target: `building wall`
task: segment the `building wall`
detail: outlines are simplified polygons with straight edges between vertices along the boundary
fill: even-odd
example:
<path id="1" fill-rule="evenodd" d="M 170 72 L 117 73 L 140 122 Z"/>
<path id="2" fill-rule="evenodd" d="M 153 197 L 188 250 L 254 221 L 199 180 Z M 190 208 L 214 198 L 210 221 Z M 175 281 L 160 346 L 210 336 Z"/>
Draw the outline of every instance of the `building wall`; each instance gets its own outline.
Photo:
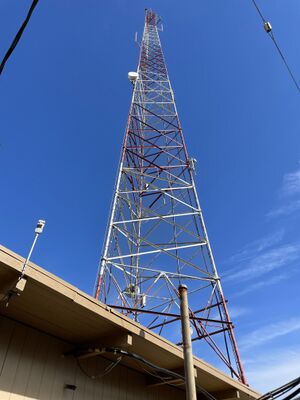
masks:
<path id="1" fill-rule="evenodd" d="M 140 399 L 151 400 L 182 400 L 186 397 L 184 392 L 170 387 L 148 388 L 146 382 L 146 376 L 120 365 L 116 366 L 113 370 L 102 377 L 105 370 L 112 362 L 96 356 L 79 363 L 72 357 L 62 357 L 63 353 L 69 349 L 70 345 L 38 331 L 0 316 L 0 400 L 34 399 L 43 400 L 124 400 L 136 400 Z M 66 383 L 78 386 L 75 391 L 64 388 Z M 93 375 L 100 375 L 96 379 L 89 378 Z"/>

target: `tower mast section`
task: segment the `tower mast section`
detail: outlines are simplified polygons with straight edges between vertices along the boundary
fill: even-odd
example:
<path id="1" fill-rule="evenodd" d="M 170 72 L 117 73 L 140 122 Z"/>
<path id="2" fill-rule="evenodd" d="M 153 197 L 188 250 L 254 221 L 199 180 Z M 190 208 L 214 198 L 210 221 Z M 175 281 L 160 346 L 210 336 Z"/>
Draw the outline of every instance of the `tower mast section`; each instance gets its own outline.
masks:
<path id="1" fill-rule="evenodd" d="M 144 30 L 137 73 L 130 73 L 129 77 L 133 84 L 133 93 L 113 197 L 112 206 L 96 283 L 95 297 L 161 334 L 175 341 L 180 341 L 179 300 L 178 286 L 185 283 L 189 288 L 189 303 L 193 332 L 192 341 L 197 341 L 201 357 L 207 356 L 210 361 L 212 356 L 222 361 L 232 376 L 245 383 L 245 377 L 226 303 L 206 229 L 194 180 L 195 159 L 189 158 L 159 37 L 161 22 L 159 16 L 151 10 L 146 10 Z"/>

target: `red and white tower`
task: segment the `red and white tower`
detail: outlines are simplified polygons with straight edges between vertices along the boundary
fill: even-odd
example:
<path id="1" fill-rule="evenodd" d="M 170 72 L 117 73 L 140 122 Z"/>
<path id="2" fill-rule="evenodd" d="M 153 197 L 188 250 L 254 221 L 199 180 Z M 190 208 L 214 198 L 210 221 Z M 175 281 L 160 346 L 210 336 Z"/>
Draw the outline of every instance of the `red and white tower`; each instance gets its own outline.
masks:
<path id="1" fill-rule="evenodd" d="M 95 297 L 175 342 L 180 342 L 179 300 L 177 287 L 181 284 L 187 284 L 189 291 L 189 301 L 193 334 L 192 339 L 201 357 L 209 351 L 219 357 L 233 376 L 245 384 L 245 377 L 221 285 L 206 229 L 194 181 L 195 160 L 189 158 L 180 123 L 159 37 L 160 17 L 150 10 L 146 10 L 144 30 L 137 73 L 129 73 L 133 86 L 133 93 L 108 225 L 96 285 Z"/>

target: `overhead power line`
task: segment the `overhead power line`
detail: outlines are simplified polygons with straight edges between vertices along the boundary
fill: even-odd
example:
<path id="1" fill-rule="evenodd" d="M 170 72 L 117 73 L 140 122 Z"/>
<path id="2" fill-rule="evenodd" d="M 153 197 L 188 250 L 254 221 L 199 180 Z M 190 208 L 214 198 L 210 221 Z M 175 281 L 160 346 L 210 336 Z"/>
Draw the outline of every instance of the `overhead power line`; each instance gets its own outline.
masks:
<path id="1" fill-rule="evenodd" d="M 300 93 L 300 87 L 283 53 L 274 35 L 271 24 L 264 17 L 256 1 L 257 0 L 252 0 L 252 2 L 261 19 L 262 19 L 264 28 L 267 33 L 273 42 L 280 56 L 283 61 L 290 76 L 298 92 Z"/>
<path id="2" fill-rule="evenodd" d="M 5 65 L 18 43 L 27 25 L 36 6 L 39 0 L 33 0 L 26 17 L 17 33 L 14 38 L 2 61 L 1 60 L 0 69 L 0 76 L 2 73 Z"/>
<path id="3" fill-rule="evenodd" d="M 295 398 L 300 392 L 300 377 L 297 378 L 287 383 L 282 386 L 267 393 L 258 399 L 259 400 L 275 400 L 280 397 L 283 400 L 290 400 L 294 399 L 297 400 Z M 281 397 L 292 391 L 294 389 L 295 389 L 293 392 L 284 397 Z"/>
<path id="4" fill-rule="evenodd" d="M 252 0 L 253 3 L 255 7 L 263 22 L 265 22 L 265 19 L 257 4 L 255 0 Z"/>

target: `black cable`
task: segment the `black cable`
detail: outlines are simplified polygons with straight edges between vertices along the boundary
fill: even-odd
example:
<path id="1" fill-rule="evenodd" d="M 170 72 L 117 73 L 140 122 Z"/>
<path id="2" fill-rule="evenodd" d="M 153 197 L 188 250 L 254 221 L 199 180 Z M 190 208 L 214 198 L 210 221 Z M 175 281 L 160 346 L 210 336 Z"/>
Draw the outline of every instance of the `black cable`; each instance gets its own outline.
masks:
<path id="1" fill-rule="evenodd" d="M 252 2 L 261 18 L 263 22 L 267 22 L 266 21 L 256 2 L 255 0 L 252 0 Z"/>
<path id="2" fill-rule="evenodd" d="M 21 37 L 23 33 L 37 4 L 39 0 L 33 0 L 33 1 L 28 12 L 26 17 L 16 35 L 13 40 L 2 61 L 1 60 L 0 69 L 0 76 L 2 73 L 5 65 L 9 58 L 13 52 Z"/>
<path id="3" fill-rule="evenodd" d="M 104 370 L 103 373 L 100 373 L 96 375 L 91 375 L 87 373 L 87 372 L 82 366 L 79 359 L 77 357 L 76 360 L 77 364 L 82 373 L 86 376 L 91 379 L 98 379 L 103 377 L 112 371 L 120 362 L 122 358 L 122 356 L 120 356 L 117 360 L 108 365 Z"/>
<path id="4" fill-rule="evenodd" d="M 267 393 L 260 398 L 260 400 L 266 400 L 270 398 L 274 399 L 284 394 L 295 387 L 300 384 L 300 377 L 299 377 L 278 388 L 273 390 L 273 391 Z"/>
<path id="5" fill-rule="evenodd" d="M 5 302 L 5 307 L 7 308 L 12 297 L 13 297 L 18 294 L 17 293 L 16 286 L 19 280 L 20 279 L 16 279 L 9 289 L 6 290 L 6 291 L 0 299 L 0 305 Z"/>
<path id="6" fill-rule="evenodd" d="M 297 389 L 289 395 L 283 398 L 282 400 L 290 400 L 294 398 L 294 397 L 300 393 L 300 388 Z"/>
<path id="7" fill-rule="evenodd" d="M 185 381 L 185 377 L 183 375 L 179 374 L 167 369 L 160 367 L 145 359 L 141 356 L 127 351 L 116 348 L 105 348 L 105 352 L 110 352 L 116 354 L 118 354 L 132 358 L 139 361 L 152 368 L 166 375 Z M 217 399 L 213 396 L 203 388 L 197 385 L 196 387 L 197 391 L 198 391 L 204 395 L 208 400 L 215 400 Z"/>
<path id="8" fill-rule="evenodd" d="M 82 372 L 87 376 L 94 379 L 98 377 L 102 377 L 108 373 L 120 362 L 122 357 L 126 356 L 138 361 L 146 365 L 155 371 L 161 372 L 163 374 L 168 377 L 171 377 L 185 381 L 185 376 L 152 363 L 141 356 L 137 354 L 133 353 L 118 348 L 110 347 L 101 349 L 105 352 L 112 353 L 115 355 L 121 355 L 116 361 L 111 363 L 104 371 L 104 374 L 100 374 L 97 376 L 92 376 L 88 375 L 86 371 L 82 367 L 78 359 L 77 361 L 78 365 Z M 300 384 L 300 377 L 285 384 L 280 387 L 261 396 L 258 400 L 267 400 L 271 399 L 273 400 L 294 389 Z M 204 395 L 208 400 L 216 400 L 216 398 L 200 386 L 196 385 L 197 391 Z M 295 398 L 300 392 L 300 387 L 299 387 L 288 395 L 281 400 L 291 400 Z M 167 381 L 163 376 L 159 376 L 158 374 L 154 374 L 144 368 L 145 372 L 146 372 L 152 375 L 161 380 L 166 384 L 175 387 L 172 383 Z"/>
<path id="9" fill-rule="evenodd" d="M 271 38 L 278 51 L 278 52 L 282 59 L 290 75 L 290 76 L 294 83 L 298 91 L 300 92 L 300 87 L 297 82 L 295 77 L 290 68 L 276 40 L 275 39 L 274 35 L 271 31 L 269 34 L 269 35 Z"/>
<path id="10" fill-rule="evenodd" d="M 300 87 L 288 63 L 282 52 L 274 35 L 272 31 L 273 30 L 268 31 L 266 31 L 273 42 L 280 56 L 283 61 L 292 80 L 299 93 L 300 93 Z M 264 18 L 264 17 L 258 5 L 255 0 L 252 0 L 252 2 L 258 13 L 264 24 L 268 21 Z"/>
<path id="11" fill-rule="evenodd" d="M 293 389 L 297 386 L 300 385 L 300 377 L 299 377 L 276 389 L 265 394 L 257 400 L 265 400 L 272 399 L 272 400 L 282 396 L 284 394 Z M 281 400 L 290 400 L 294 398 L 300 391 L 300 387 L 294 391 L 294 392 L 287 396 L 283 399 Z"/>

